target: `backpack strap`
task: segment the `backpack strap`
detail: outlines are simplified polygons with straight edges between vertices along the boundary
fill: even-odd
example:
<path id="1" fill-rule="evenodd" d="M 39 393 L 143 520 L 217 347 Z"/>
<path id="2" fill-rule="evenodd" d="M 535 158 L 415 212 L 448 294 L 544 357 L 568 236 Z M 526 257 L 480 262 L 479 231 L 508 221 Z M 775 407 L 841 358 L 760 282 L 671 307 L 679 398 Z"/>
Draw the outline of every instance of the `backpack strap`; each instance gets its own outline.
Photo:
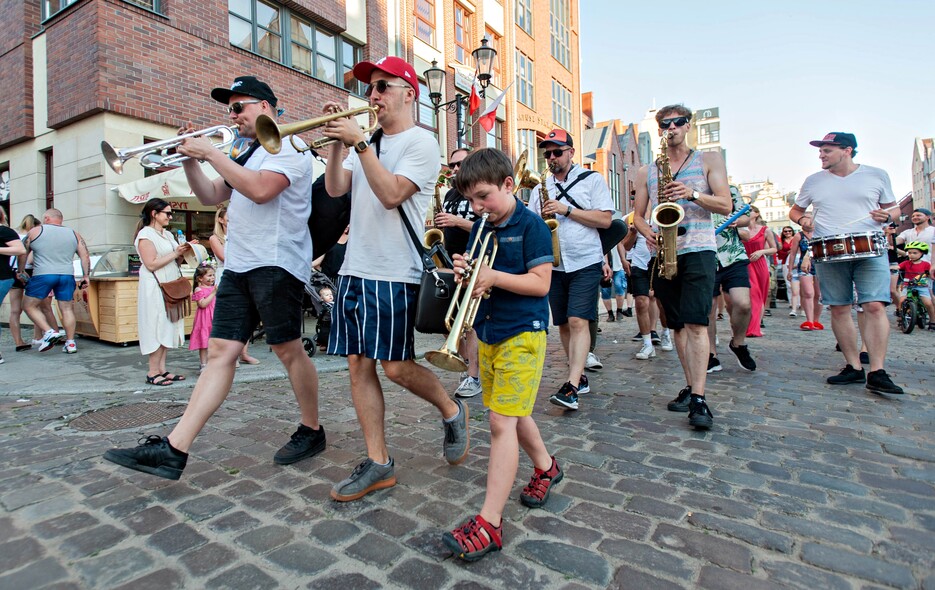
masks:
<path id="1" fill-rule="evenodd" d="M 584 208 L 575 201 L 568 193 L 577 183 L 589 176 L 597 172 L 592 170 L 587 170 L 578 175 L 575 180 L 568 185 L 564 187 L 556 182 L 554 184 L 559 193 L 559 196 L 556 200 L 563 198 L 567 199 L 575 207 L 583 210 Z"/>

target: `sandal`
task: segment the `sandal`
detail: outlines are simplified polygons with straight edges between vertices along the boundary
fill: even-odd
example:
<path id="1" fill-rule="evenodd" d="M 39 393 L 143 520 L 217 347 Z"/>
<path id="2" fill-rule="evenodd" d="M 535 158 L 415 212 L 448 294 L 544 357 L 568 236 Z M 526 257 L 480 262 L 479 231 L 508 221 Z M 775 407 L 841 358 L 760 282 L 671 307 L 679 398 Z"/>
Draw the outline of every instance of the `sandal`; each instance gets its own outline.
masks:
<path id="1" fill-rule="evenodd" d="M 250 356 L 243 356 L 238 360 L 242 363 L 249 365 L 260 365 L 260 360 Z"/>
<path id="2" fill-rule="evenodd" d="M 145 383 L 158 386 L 167 386 L 172 384 L 173 380 L 166 378 L 164 373 L 159 375 L 151 376 L 147 375 Z"/>
<path id="3" fill-rule="evenodd" d="M 20 345 L 16 346 L 15 351 L 18 352 L 27 351 L 31 349 L 33 347 L 29 344 L 22 344 L 24 345 Z"/>
<path id="4" fill-rule="evenodd" d="M 502 549 L 501 527 L 494 527 L 479 515 L 476 515 L 455 530 L 444 533 L 442 539 L 445 545 L 459 558 L 470 562 L 478 560 L 488 553 Z"/>
<path id="5" fill-rule="evenodd" d="M 173 382 L 178 381 L 183 381 L 186 379 L 184 375 L 174 375 L 167 371 L 160 375 L 163 377 Z"/>

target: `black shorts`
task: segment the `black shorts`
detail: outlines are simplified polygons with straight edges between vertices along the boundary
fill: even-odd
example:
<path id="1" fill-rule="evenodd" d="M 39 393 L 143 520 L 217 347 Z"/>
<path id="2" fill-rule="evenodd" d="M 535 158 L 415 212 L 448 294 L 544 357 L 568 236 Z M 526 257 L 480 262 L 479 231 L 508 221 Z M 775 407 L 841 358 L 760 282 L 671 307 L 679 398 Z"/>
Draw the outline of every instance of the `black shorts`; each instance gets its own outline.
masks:
<path id="1" fill-rule="evenodd" d="M 732 264 L 727 267 L 723 267 L 716 271 L 713 293 L 713 297 L 719 296 L 722 291 L 726 293 L 735 288 L 750 288 L 749 275 L 748 268 L 749 260 L 741 260 Z"/>
<path id="2" fill-rule="evenodd" d="M 628 290 L 634 297 L 641 296 L 648 296 L 650 289 L 650 275 L 649 271 L 631 265 L 631 271 L 628 283 Z M 653 263 L 654 259 L 650 260 L 649 268 L 653 268 Z"/>
<path id="3" fill-rule="evenodd" d="M 669 329 L 680 330 L 687 324 L 708 326 L 708 317 L 712 304 L 712 297 L 717 261 L 715 251 L 705 251 L 682 254 L 678 256 L 677 275 L 673 280 L 667 280 L 658 275 L 653 278 L 653 285 L 656 298 L 662 304 Z"/>
<path id="4" fill-rule="evenodd" d="M 271 345 L 281 344 L 299 339 L 302 333 L 304 283 L 280 267 L 263 267 L 240 273 L 225 269 L 217 294 L 211 337 L 247 343 L 259 323 L 263 322 L 267 343 Z"/>
<path id="5" fill-rule="evenodd" d="M 597 304 L 602 276 L 602 263 L 597 263 L 572 272 L 552 272 L 549 296 L 549 301 L 554 325 L 559 326 L 566 324 L 569 317 L 575 317 L 590 321 L 597 320 Z"/>

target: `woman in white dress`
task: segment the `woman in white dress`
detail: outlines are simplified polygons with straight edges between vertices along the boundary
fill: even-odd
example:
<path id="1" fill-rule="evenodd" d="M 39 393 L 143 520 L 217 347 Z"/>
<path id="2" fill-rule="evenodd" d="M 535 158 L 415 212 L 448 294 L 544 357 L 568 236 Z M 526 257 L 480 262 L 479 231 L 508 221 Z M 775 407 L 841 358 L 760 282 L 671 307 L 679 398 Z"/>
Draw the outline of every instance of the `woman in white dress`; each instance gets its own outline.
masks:
<path id="1" fill-rule="evenodd" d="M 171 205 L 167 201 L 156 198 L 148 201 L 143 209 L 134 244 L 141 260 L 138 295 L 138 334 L 141 353 L 149 356 L 149 368 L 146 379 L 147 383 L 162 386 L 170 385 L 174 382 L 185 380 L 184 376 L 171 373 L 165 368 L 167 349 L 176 348 L 184 343 L 184 318 L 172 323 L 167 314 L 161 290 L 157 281 L 168 282 L 181 277 L 181 270 L 178 262 L 191 247 L 188 243 L 180 245 L 167 228 L 172 217 Z"/>

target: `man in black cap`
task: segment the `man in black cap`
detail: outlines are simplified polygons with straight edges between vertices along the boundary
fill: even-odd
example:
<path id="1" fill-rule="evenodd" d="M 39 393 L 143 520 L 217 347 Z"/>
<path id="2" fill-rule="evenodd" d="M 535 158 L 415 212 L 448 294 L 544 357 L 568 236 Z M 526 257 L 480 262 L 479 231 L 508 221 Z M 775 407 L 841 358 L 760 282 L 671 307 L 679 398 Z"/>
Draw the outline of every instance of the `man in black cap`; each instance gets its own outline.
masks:
<path id="1" fill-rule="evenodd" d="M 307 221 L 311 212 L 311 160 L 284 137 L 280 153 L 271 154 L 256 142 L 255 122 L 261 114 L 277 119 L 277 99 L 270 86 L 252 76 L 237 77 L 230 88 L 215 88 L 210 96 L 226 105 L 232 123 L 238 126 L 240 136 L 255 141 L 233 161 L 204 136 L 186 139 L 177 150 L 188 158 L 183 165 L 190 186 L 201 203 L 214 206 L 230 199 L 224 278 L 219 287 L 208 353 L 208 362 L 195 387 L 184 415 L 168 437 L 151 436 L 137 448 L 109 450 L 104 458 L 125 467 L 171 479 L 179 479 L 187 461 L 187 451 L 207 421 L 227 397 L 233 381 L 236 360 L 260 320 L 264 325 L 267 341 L 285 367 L 300 409 L 301 423 L 289 442 L 274 455 L 276 464 L 290 464 L 321 452 L 325 447 L 325 433 L 318 421 L 318 374 L 301 343 L 303 289 L 310 275 L 312 246 Z M 205 175 L 197 161 L 208 162 L 221 177 L 212 181 Z M 179 134 L 194 131 L 190 122 Z"/>
<path id="2" fill-rule="evenodd" d="M 903 389 L 893 383 L 883 368 L 890 329 L 885 307 L 891 300 L 889 289 L 889 263 L 882 251 L 876 256 L 847 260 L 814 261 L 823 303 L 831 306 L 832 328 L 847 364 L 841 372 L 828 378 L 827 382 L 831 384 L 866 383 L 866 388 L 876 393 L 903 394 Z M 819 148 L 819 157 L 823 170 L 807 177 L 789 213 L 789 219 L 807 231 L 814 231 L 812 243 L 823 238 L 845 234 L 879 234 L 882 243 L 883 224 L 892 223 L 895 201 L 888 174 L 882 169 L 855 163 L 857 141 L 852 133 L 832 132 L 809 144 Z M 869 351 L 870 372 L 866 374 L 860 362 L 856 328 L 850 315 L 856 288 L 857 302 L 863 309 L 860 325 L 861 339 Z"/>
<path id="3" fill-rule="evenodd" d="M 897 245 L 902 245 L 914 241 L 921 241 L 930 245 L 929 252 L 924 254 L 921 260 L 927 262 L 931 262 L 931 252 L 933 247 L 935 247 L 935 228 L 931 224 L 931 211 L 925 208 L 915 208 L 910 218 L 913 227 L 902 232 L 896 237 L 896 241 Z M 935 278 L 935 272 L 932 277 Z"/>

